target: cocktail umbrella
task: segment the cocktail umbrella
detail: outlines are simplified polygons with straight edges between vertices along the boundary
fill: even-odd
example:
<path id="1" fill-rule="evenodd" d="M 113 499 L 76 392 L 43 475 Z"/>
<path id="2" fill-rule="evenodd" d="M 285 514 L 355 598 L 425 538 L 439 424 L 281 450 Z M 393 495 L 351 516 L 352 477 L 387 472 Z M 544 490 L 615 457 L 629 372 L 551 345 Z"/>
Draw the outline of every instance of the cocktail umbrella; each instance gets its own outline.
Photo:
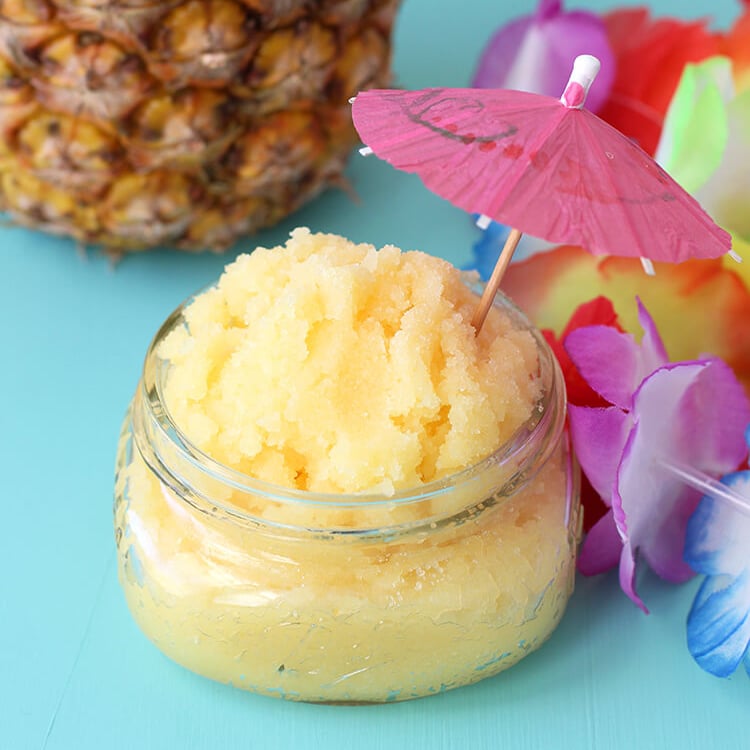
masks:
<path id="1" fill-rule="evenodd" d="M 731 251 L 731 237 L 641 148 L 582 106 L 599 68 L 599 59 L 589 55 L 579 56 L 560 100 L 532 93 L 502 89 L 367 90 L 352 100 L 353 122 L 367 148 L 400 170 L 418 174 L 428 188 L 464 210 L 513 227 L 472 321 L 480 329 L 523 231 L 554 243 L 579 244 L 592 253 L 636 257 L 647 261 L 681 262 L 690 258 L 714 258 Z"/>

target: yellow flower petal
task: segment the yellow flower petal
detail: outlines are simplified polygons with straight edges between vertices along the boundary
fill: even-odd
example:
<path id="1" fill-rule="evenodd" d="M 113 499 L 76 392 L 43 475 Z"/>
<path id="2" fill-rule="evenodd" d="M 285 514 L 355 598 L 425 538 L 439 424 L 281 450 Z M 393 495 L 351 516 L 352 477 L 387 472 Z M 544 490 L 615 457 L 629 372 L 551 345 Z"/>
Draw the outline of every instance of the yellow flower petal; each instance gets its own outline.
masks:
<path id="1" fill-rule="evenodd" d="M 649 310 L 664 340 L 670 359 L 676 361 L 692 359 L 704 354 L 714 354 L 729 363 L 750 394 L 750 334 L 747 329 L 750 318 L 750 247 L 743 265 L 730 260 L 698 260 L 677 264 L 655 264 L 656 276 L 646 276 L 637 260 L 616 257 L 598 258 L 577 247 L 562 246 L 511 265 L 505 277 L 502 289 L 527 313 L 537 326 L 552 329 L 559 334 L 578 305 L 602 294 L 612 301 L 624 328 L 636 334 L 640 332 L 633 298 L 638 295 Z"/>

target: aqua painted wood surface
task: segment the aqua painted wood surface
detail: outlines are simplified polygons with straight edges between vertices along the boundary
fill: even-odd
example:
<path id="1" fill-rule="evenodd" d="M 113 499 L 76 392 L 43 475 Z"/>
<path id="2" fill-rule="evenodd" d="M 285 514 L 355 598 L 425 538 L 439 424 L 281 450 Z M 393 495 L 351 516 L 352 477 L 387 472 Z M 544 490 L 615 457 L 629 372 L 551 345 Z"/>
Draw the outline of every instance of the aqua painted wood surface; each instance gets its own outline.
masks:
<path id="1" fill-rule="evenodd" d="M 154 750 L 309 749 L 335 748 L 390 749 L 497 748 L 581 750 L 745 750 L 749 748 L 750 682 L 742 673 L 726 681 L 709 677 L 694 664 L 685 647 L 685 619 L 696 583 L 673 588 L 647 576 L 641 588 L 653 611 L 645 617 L 621 594 L 613 576 L 579 580 L 567 614 L 550 642 L 510 671 L 476 685 L 420 701 L 372 707 L 331 707 L 284 703 L 211 683 L 170 663 L 141 635 L 129 616 L 116 579 L 111 511 L 113 461 L 120 420 L 136 383 L 146 345 L 162 320 L 184 297 L 215 279 L 230 256 L 180 256 L 166 251 L 131 257 L 116 266 L 94 253 L 84 259 L 71 242 L 11 227 L 0 229 L 0 270 L 5 286 L 0 300 L 3 352 L 0 374 L 0 475 L 3 479 L 0 557 L 0 750 Z M 356 240 L 427 250 L 459 264 L 468 261 L 475 231 L 462 213 L 424 190 L 419 181 L 375 160 L 354 159 L 349 173 L 361 199 L 357 204 L 341 193 L 326 195 L 256 241 L 275 245 L 297 224 L 342 233 Z M 494 28 L 513 14 L 532 9 L 532 0 L 505 3 L 489 0 L 405 0 L 397 30 L 395 64 L 399 85 L 466 85 L 481 47 Z M 727 23 L 739 5 L 731 0 L 654 0 L 655 11 L 691 17 L 711 14 L 719 25 Z M 575 4 L 601 9 L 615 4 L 592 1 Z"/>

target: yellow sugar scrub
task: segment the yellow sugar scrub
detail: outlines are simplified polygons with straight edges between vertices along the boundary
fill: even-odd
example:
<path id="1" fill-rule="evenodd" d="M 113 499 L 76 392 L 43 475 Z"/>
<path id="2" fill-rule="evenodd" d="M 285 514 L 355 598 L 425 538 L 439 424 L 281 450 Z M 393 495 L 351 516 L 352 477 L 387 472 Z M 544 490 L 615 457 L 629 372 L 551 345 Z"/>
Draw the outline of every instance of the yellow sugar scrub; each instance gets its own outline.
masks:
<path id="1" fill-rule="evenodd" d="M 118 453 L 114 508 L 120 577 L 131 612 L 146 635 L 170 658 L 202 675 L 252 691 L 295 700 L 350 703 L 401 700 L 437 693 L 496 674 L 542 644 L 558 624 L 572 589 L 578 525 L 577 483 L 564 438 L 564 389 L 558 367 L 543 339 L 509 301 L 499 296 L 478 336 L 470 323 L 481 287 L 448 263 L 420 252 L 352 243 L 343 238 L 296 229 L 284 247 L 258 248 L 229 265 L 217 283 L 176 310 L 161 327 L 147 353 L 142 377 L 125 421 Z"/>

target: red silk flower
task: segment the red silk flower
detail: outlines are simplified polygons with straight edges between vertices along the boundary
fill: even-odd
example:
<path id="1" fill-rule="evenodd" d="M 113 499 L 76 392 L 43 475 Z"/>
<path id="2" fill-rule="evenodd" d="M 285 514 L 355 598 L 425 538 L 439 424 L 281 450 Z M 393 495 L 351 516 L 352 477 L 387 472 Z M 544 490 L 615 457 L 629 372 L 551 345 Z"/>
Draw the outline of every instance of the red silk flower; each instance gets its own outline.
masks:
<path id="1" fill-rule="evenodd" d="M 720 53 L 720 39 L 709 31 L 705 21 L 684 21 L 674 18 L 652 18 L 648 9 L 644 7 L 615 10 L 605 15 L 604 19 L 610 43 L 616 58 L 616 73 L 609 97 L 597 114 L 635 141 L 648 153 L 653 155 L 658 143 L 666 112 L 686 63 L 696 62 Z"/>
<path id="2" fill-rule="evenodd" d="M 551 328 L 541 331 L 558 360 L 565 380 L 568 403 L 579 406 L 596 407 L 604 407 L 610 404 L 594 391 L 581 375 L 563 346 L 563 341 L 573 331 L 586 326 L 599 325 L 612 327 L 619 332 L 624 332 L 619 323 L 616 312 L 611 301 L 602 295 L 577 307 L 559 338 Z M 583 528 L 587 531 L 609 510 L 591 485 L 585 475 L 581 476 L 581 500 L 583 508 Z"/>

